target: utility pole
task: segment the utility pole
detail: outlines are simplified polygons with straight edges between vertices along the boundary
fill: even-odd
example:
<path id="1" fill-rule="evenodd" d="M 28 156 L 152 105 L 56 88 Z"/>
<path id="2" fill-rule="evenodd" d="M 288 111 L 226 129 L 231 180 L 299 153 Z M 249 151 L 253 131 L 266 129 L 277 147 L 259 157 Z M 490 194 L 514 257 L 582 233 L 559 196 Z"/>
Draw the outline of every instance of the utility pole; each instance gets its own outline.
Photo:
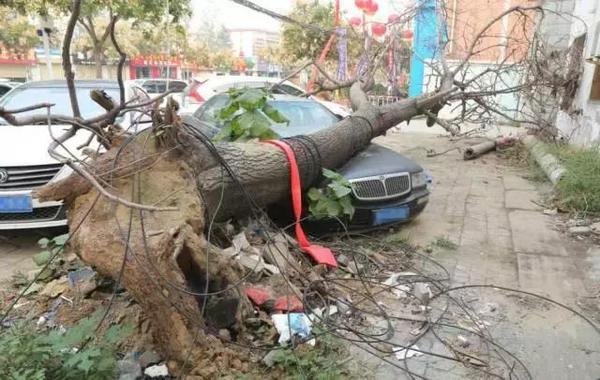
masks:
<path id="1" fill-rule="evenodd" d="M 53 80 L 53 71 L 51 58 L 50 53 L 49 36 L 52 30 L 52 24 L 46 19 L 42 19 L 41 22 L 40 27 L 37 31 L 38 36 L 42 37 L 45 54 L 48 78 L 46 79 Z"/>

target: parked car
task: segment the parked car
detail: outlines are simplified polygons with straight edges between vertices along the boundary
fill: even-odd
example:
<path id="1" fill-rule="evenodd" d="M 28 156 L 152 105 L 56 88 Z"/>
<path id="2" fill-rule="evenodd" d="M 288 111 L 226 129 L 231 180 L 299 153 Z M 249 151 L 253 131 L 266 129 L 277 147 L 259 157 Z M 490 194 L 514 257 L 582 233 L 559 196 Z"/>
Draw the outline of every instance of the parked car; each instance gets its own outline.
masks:
<path id="1" fill-rule="evenodd" d="M 419 164 L 392 150 L 377 144 L 370 144 L 368 147 L 349 160 L 345 165 L 336 170 L 352 183 L 352 203 L 355 208 L 354 216 L 348 223 L 348 227 L 354 230 L 365 230 L 407 221 L 417 216 L 427 206 L 429 194 L 426 175 L 423 169 Z M 313 133 L 332 126 L 339 121 L 337 116 L 321 104 L 311 99 L 287 95 L 275 95 L 268 103 L 282 113 L 289 121 L 289 126 L 282 124 L 273 124 L 271 128 L 283 138 Z M 222 126 L 214 114 L 227 103 L 229 98 L 227 94 L 218 94 L 206 102 L 192 115 L 185 116 L 184 119 L 207 135 L 212 137 L 219 133 Z M 321 231 L 335 229 L 341 226 L 335 220 L 324 220 L 317 223 Z"/>
<path id="2" fill-rule="evenodd" d="M 188 85 L 186 81 L 174 79 L 158 78 L 152 79 L 140 79 L 132 80 L 135 84 L 143 88 L 150 97 L 154 97 L 164 93 L 168 91 L 174 91 L 171 96 L 177 101 L 181 104 L 184 90 Z M 165 104 L 167 98 L 163 98 L 162 104 Z"/>
<path id="3" fill-rule="evenodd" d="M 281 84 L 281 79 L 269 77 L 239 76 L 223 75 L 225 76 L 214 76 L 204 80 L 192 79 L 191 84 L 185 89 L 182 103 L 184 111 L 190 112 L 194 112 L 196 108 L 211 98 L 215 95 L 226 91 L 230 88 L 272 88 L 273 93 L 278 94 L 286 94 L 301 97 L 308 97 L 305 91 L 300 87 L 289 81 L 285 81 Z M 351 114 L 351 110 L 347 107 L 333 102 L 325 101 L 311 95 L 310 98 L 322 104 L 326 107 L 340 119 L 346 117 Z"/>
<path id="4" fill-rule="evenodd" d="M 0 98 L 2 97 L 11 90 L 16 87 L 20 85 L 22 83 L 7 81 L 9 80 L 4 80 L 0 79 Z"/>
<path id="5" fill-rule="evenodd" d="M 0 230 L 50 227 L 66 225 L 66 214 L 65 209 L 60 202 L 41 202 L 31 196 L 32 189 L 63 178 L 70 174 L 71 170 L 50 156 L 47 150 L 51 140 L 48 129 L 42 125 L 10 126 L 0 117 L 0 139 Z M 57 114 L 72 115 L 69 97 L 65 81 L 39 81 L 25 83 L 6 94 L 0 101 L 0 106 L 10 110 L 45 102 L 55 103 L 51 111 Z M 104 110 L 90 98 L 89 93 L 91 89 L 100 89 L 116 99 L 120 96 L 117 81 L 95 81 L 76 81 L 76 90 L 82 117 L 87 118 L 103 114 Z M 126 88 L 126 96 L 128 100 L 144 101 L 150 99 L 145 90 L 131 82 Z M 80 154 L 76 148 L 87 140 L 90 132 L 80 129 L 74 138 L 67 141 L 66 146 L 71 153 Z M 131 113 L 118 120 L 125 128 L 137 115 Z M 46 114 L 45 108 L 18 114 L 19 119 L 34 114 Z M 66 125 L 51 125 L 52 134 L 58 135 L 65 129 Z"/>

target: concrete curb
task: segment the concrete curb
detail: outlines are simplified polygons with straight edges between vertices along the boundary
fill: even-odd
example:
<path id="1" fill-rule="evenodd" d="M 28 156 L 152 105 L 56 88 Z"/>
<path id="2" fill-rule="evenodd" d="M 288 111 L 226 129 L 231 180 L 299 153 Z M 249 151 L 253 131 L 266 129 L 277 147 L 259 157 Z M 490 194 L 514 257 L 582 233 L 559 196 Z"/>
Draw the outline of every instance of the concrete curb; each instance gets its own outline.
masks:
<path id="1" fill-rule="evenodd" d="M 566 171 L 557 157 L 552 154 L 547 152 L 543 143 L 541 143 L 535 136 L 529 135 L 521 139 L 534 158 L 536 162 L 544 172 L 553 185 L 556 185 L 560 180 Z"/>

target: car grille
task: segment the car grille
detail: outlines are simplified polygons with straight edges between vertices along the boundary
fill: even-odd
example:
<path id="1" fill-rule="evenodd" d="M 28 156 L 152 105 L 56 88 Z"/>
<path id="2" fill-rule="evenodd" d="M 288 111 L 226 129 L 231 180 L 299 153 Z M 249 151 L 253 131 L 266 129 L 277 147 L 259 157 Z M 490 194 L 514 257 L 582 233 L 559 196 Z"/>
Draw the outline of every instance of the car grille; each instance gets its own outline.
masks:
<path id="1" fill-rule="evenodd" d="M 0 170 L 6 171 L 8 175 L 7 179 L 4 182 L 0 183 L 0 190 L 9 190 L 32 189 L 46 184 L 56 176 L 63 166 L 63 164 L 51 164 L 49 165 L 26 166 L 12 167 L 0 167 Z"/>
<path id="2" fill-rule="evenodd" d="M 62 206 L 51 206 L 49 207 L 44 207 L 34 208 L 32 212 L 14 213 L 0 213 L 0 222 L 21 222 L 36 221 L 53 220 L 57 218 L 61 212 Z M 67 216 L 62 214 L 60 219 L 65 219 L 63 218 Z"/>
<path id="3" fill-rule="evenodd" d="M 370 201 L 388 199 L 398 197 L 407 193 L 410 192 L 411 186 L 409 173 L 396 173 L 380 176 L 355 179 L 350 180 L 353 186 L 353 193 L 356 199 Z"/>

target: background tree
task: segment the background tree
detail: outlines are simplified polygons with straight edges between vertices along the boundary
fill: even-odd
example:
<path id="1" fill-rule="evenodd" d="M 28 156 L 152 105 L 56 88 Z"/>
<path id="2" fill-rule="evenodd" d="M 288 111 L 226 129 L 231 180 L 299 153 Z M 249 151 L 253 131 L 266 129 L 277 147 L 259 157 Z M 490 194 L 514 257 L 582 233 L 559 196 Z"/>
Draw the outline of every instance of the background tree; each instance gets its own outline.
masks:
<path id="1" fill-rule="evenodd" d="M 36 26 L 31 23 L 28 18 L 21 15 L 15 10 L 5 6 L 0 6 L 0 19 L 3 20 L 3 25 L 0 29 L 0 44 L 3 45 L 3 49 L 7 49 L 13 53 L 22 54 L 26 54 L 41 41 L 36 32 Z"/>
<path id="2" fill-rule="evenodd" d="M 233 69 L 237 59 L 230 50 L 221 50 L 223 51 L 218 51 L 210 55 L 210 66 L 217 71 L 221 71 L 228 72 Z"/>
<path id="3" fill-rule="evenodd" d="M 169 0 L 169 9 L 165 8 L 166 3 L 156 1 L 134 0 L 115 0 L 110 2 L 103 0 L 87 0 L 81 4 L 81 11 L 76 23 L 81 26 L 88 36 L 96 69 L 96 78 L 102 78 L 102 62 L 104 58 L 110 36 L 109 20 L 111 14 L 122 20 L 128 20 L 132 22 L 132 27 L 144 28 L 144 23 L 155 25 L 164 20 L 167 15 L 167 22 L 177 24 L 181 18 L 191 15 L 189 0 Z M 71 0 L 50 0 L 40 1 L 18 0 L 6 0 L 8 5 L 24 14 L 30 14 L 34 13 L 42 17 L 47 17 L 52 14 L 61 15 L 69 15 L 72 4 Z"/>
<path id="4" fill-rule="evenodd" d="M 282 64 L 294 64 L 304 60 L 308 57 L 316 59 L 326 44 L 329 38 L 329 34 L 322 31 L 325 30 L 329 31 L 334 29 L 334 23 L 335 11 L 332 3 L 322 4 L 316 0 L 304 2 L 297 2 L 289 16 L 294 19 L 304 24 L 316 25 L 321 29 L 315 29 L 307 28 L 302 25 L 289 23 L 283 24 L 281 38 Z M 352 62 L 359 57 L 363 50 L 362 46 L 364 41 L 362 33 L 359 29 L 355 31 L 348 25 L 342 25 L 348 29 L 347 37 L 348 41 L 348 61 Z M 333 63 L 337 62 L 338 58 L 337 50 L 334 45 L 329 52 L 326 62 Z"/>

